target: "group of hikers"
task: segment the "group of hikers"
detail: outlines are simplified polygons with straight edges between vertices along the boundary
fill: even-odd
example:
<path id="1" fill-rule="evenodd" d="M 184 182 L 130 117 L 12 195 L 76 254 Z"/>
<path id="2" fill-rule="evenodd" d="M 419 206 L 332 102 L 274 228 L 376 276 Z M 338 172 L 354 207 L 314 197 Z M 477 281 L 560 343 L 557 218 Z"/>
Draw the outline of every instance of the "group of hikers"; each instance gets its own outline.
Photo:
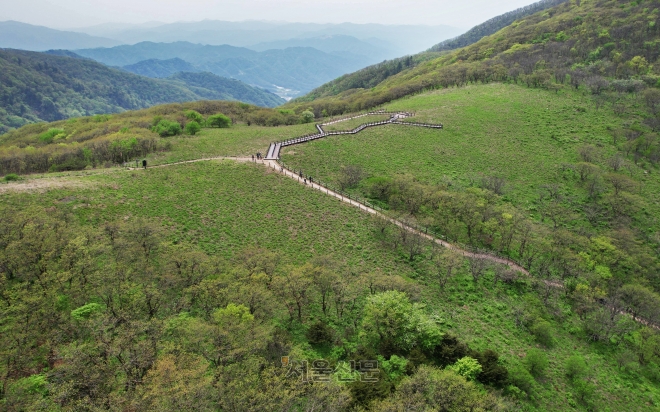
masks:
<path id="1" fill-rule="evenodd" d="M 256 155 L 256 159 L 259 160 L 263 159 L 263 157 L 261 153 L 262 152 L 257 152 Z M 255 161 L 255 155 L 252 155 L 252 161 Z"/>
<path id="2" fill-rule="evenodd" d="M 307 184 L 307 180 L 309 180 L 309 182 L 313 184 L 313 178 L 310 176 L 306 178 L 303 173 L 301 169 L 299 172 L 299 177 L 303 179 L 304 183 Z"/>
<path id="3" fill-rule="evenodd" d="M 144 158 L 141 162 L 143 168 L 146 169 L 147 167 L 147 160 L 145 159 Z M 137 158 L 135 161 L 135 168 L 139 168 L 140 166 L 140 162 Z M 130 162 L 124 162 L 123 165 L 125 167 L 130 167 Z"/>

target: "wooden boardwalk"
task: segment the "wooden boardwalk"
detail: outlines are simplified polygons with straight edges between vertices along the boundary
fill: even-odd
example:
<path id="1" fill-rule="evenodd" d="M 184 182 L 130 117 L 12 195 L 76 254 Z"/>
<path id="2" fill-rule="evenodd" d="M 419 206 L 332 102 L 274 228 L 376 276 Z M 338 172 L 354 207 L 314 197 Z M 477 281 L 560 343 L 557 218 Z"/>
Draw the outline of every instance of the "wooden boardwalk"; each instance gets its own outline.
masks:
<path id="1" fill-rule="evenodd" d="M 389 112 L 379 111 L 332 121 L 325 123 L 315 125 L 319 132 L 279 142 L 274 142 L 270 144 L 265 160 L 276 160 L 280 158 L 280 152 L 283 147 L 309 142 L 315 140 L 329 136 L 342 135 L 351 135 L 359 133 L 367 128 L 392 124 L 408 126 L 424 127 L 435 129 L 442 129 L 444 125 L 440 124 L 420 123 L 402 121 L 402 119 L 413 117 L 415 114 L 408 112 Z M 352 130 L 346 131 L 327 132 L 322 127 L 358 118 L 374 115 L 382 115 L 384 114 L 390 115 L 390 119 L 381 121 L 365 123 Z"/>

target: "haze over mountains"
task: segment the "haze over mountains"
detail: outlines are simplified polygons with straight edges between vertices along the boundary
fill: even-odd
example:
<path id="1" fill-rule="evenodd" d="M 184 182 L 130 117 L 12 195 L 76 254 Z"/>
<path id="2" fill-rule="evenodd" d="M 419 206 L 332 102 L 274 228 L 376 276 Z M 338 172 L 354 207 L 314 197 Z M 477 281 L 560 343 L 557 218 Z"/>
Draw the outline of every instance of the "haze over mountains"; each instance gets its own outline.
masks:
<path id="1" fill-rule="evenodd" d="M 109 66 L 122 67 L 126 70 L 139 74 L 154 77 L 166 77 L 178 71 L 207 71 L 223 77 L 238 79 L 248 84 L 266 89 L 286 98 L 305 93 L 322 84 L 343 74 L 360 69 L 373 61 L 365 56 L 329 54 L 310 47 L 292 47 L 284 49 L 274 49 L 258 52 L 249 49 L 224 45 L 217 46 L 194 44 L 186 42 L 162 43 L 143 42 L 135 45 L 110 48 L 84 49 L 74 51 L 79 55 L 93 59 Z"/>
<path id="2" fill-rule="evenodd" d="M 317 42 L 312 45 L 309 39 L 322 39 L 328 36 L 339 36 L 354 37 L 349 42 L 359 41 L 385 50 L 385 55 L 381 58 L 392 58 L 424 50 L 445 39 L 454 37 L 465 30 L 445 25 L 430 26 L 418 25 L 393 25 L 344 23 L 340 24 L 297 23 L 262 21 L 235 22 L 211 20 L 204 21 L 132 26 L 107 24 L 70 30 L 95 36 L 111 38 L 126 44 L 133 44 L 145 41 L 158 42 L 172 42 L 183 41 L 212 45 L 229 45 L 264 50 L 262 44 L 294 40 L 285 46 L 311 46 L 323 51 L 329 51 Z M 342 45 L 335 51 L 346 51 L 346 46 Z M 308 42 L 306 45 L 294 42 Z"/>
<path id="3" fill-rule="evenodd" d="M 119 67 L 137 74 L 159 78 L 168 77 L 178 72 L 210 72 L 222 77 L 233 78 L 273 92 L 286 99 L 302 95 L 323 84 L 340 76 L 381 61 L 428 48 L 439 41 L 458 33 L 458 29 L 447 26 L 391 26 L 376 24 L 315 24 L 254 21 L 236 22 L 206 20 L 199 22 L 186 22 L 166 24 L 148 23 L 143 25 L 107 24 L 70 31 L 62 31 L 15 22 L 0 22 L 0 47 L 37 51 L 56 50 L 68 50 L 110 66 Z"/>
<path id="4" fill-rule="evenodd" d="M 121 41 L 75 32 L 57 30 L 41 26 L 36 26 L 15 21 L 0 22 L 0 48 L 8 48 L 35 51 L 43 51 L 51 49 L 74 49 L 94 47 L 112 47 L 123 43 Z"/>

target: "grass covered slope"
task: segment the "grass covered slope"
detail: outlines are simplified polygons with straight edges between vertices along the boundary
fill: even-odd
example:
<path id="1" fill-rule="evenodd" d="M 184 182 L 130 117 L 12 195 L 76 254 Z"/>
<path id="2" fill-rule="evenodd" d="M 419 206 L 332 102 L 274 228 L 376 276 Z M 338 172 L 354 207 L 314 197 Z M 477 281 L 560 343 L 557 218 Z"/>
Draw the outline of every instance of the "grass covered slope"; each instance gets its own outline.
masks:
<path id="1" fill-rule="evenodd" d="M 273 106 L 284 102 L 278 97 L 263 90 L 242 83 L 240 87 L 234 82 L 225 85 L 222 80 L 201 74 L 179 76 L 173 81 L 147 78 L 108 67 L 90 60 L 40 53 L 12 50 L 0 50 L 0 133 L 34 122 L 59 120 L 74 117 L 113 113 L 144 108 L 160 104 L 208 99 L 242 100 L 249 103 Z"/>
<path id="2" fill-rule="evenodd" d="M 102 226 L 104 222 L 114 221 L 127 216 L 131 219 L 144 219 L 156 222 L 167 231 L 167 241 L 196 245 L 207 254 L 230 259 L 245 248 L 258 247 L 277 252 L 290 263 L 303 263 L 315 256 L 327 255 L 358 272 L 379 267 L 386 273 L 411 274 L 410 268 L 392 261 L 391 257 L 372 237 L 373 226 L 368 216 L 319 193 L 305 190 L 294 182 L 268 170 L 264 167 L 227 161 L 209 161 L 134 172 L 117 171 L 85 177 L 90 189 L 72 191 L 52 191 L 42 195 L 7 195 L 3 200 L 4 207 L 25 206 L 37 198 L 43 207 L 59 207 L 61 198 L 71 198 L 66 207 L 76 209 L 75 214 L 83 225 Z"/>
<path id="3" fill-rule="evenodd" d="M 487 175 L 504 176 L 511 187 L 507 195 L 521 205 L 536 199 L 539 187 L 544 184 L 563 182 L 559 166 L 577 160 L 577 148 L 584 144 L 609 144 L 612 139 L 610 129 L 614 129 L 620 121 L 605 109 L 596 112 L 590 105 L 590 100 L 577 94 L 557 95 L 544 91 L 504 84 L 490 84 L 423 94 L 395 102 L 387 106 L 387 110 L 410 110 L 417 114 L 408 121 L 443 123 L 444 130 L 409 128 L 397 125 L 368 129 L 355 136 L 334 136 L 303 145 L 287 147 L 282 151 L 282 160 L 293 167 L 302 169 L 321 178 L 337 179 L 342 165 L 361 165 L 369 175 L 410 175 L 424 182 L 439 184 L 449 179 L 460 185 L 469 185 Z M 605 146 L 605 155 L 611 155 L 613 150 Z M 344 123 L 336 123 L 333 127 L 338 128 Z"/>

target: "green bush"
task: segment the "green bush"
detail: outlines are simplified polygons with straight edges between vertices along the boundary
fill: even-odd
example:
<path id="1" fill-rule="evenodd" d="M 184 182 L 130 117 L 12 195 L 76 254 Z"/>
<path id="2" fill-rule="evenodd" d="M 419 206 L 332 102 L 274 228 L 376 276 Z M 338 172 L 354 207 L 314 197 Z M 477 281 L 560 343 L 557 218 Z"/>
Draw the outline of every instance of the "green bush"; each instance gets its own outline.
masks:
<path id="1" fill-rule="evenodd" d="M 301 113 L 301 122 L 304 123 L 310 123 L 314 121 L 315 117 L 314 113 L 308 110 L 306 110 Z"/>
<path id="2" fill-rule="evenodd" d="M 45 374 L 35 374 L 20 379 L 16 381 L 12 384 L 10 388 L 10 392 L 26 394 L 36 394 L 44 396 L 48 395 L 47 384 L 47 380 Z"/>
<path id="3" fill-rule="evenodd" d="M 231 119 L 223 114 L 217 114 L 210 116 L 207 120 L 207 125 L 211 127 L 228 128 L 232 125 L 232 123 Z"/>
<path id="4" fill-rule="evenodd" d="M 396 381 L 404 375 L 408 364 L 408 360 L 402 357 L 396 355 L 392 355 L 389 360 L 387 360 L 381 356 L 378 357 L 379 365 L 384 369 L 391 381 Z"/>
<path id="5" fill-rule="evenodd" d="M 55 128 L 50 128 L 45 132 L 41 133 L 38 137 L 39 140 L 46 143 L 52 143 L 54 139 L 58 138 L 62 138 L 66 136 L 65 131 L 61 129 Z"/>
<path id="6" fill-rule="evenodd" d="M 183 132 L 182 131 L 181 125 L 177 122 L 170 121 L 166 120 L 160 120 L 158 124 L 152 130 L 157 133 L 162 137 L 165 137 L 179 135 Z"/>
<path id="7" fill-rule="evenodd" d="M 188 110 L 184 112 L 185 117 L 190 120 L 193 121 L 197 122 L 199 124 L 203 124 L 204 122 L 204 117 L 198 112 L 194 110 Z"/>
<path id="8" fill-rule="evenodd" d="M 8 182 L 10 181 L 14 181 L 19 180 L 19 176 L 17 174 L 11 173 L 6 175 L 5 174 L 4 180 Z"/>
<path id="9" fill-rule="evenodd" d="M 334 333 L 333 332 L 332 328 L 327 325 L 328 324 L 319 320 L 316 324 L 311 325 L 306 335 L 308 340 L 311 344 L 319 344 L 332 343 Z"/>
<path id="10" fill-rule="evenodd" d="M 85 305 L 71 311 L 72 318 L 79 321 L 84 319 L 88 319 L 90 317 L 94 314 L 102 311 L 103 309 L 102 305 L 95 303 L 90 303 Z"/>
<path id="11" fill-rule="evenodd" d="M 510 369 L 509 379 L 512 384 L 527 394 L 530 398 L 534 398 L 536 393 L 536 383 L 532 375 L 525 369 L 521 367 L 517 367 L 511 370 Z"/>
<path id="12" fill-rule="evenodd" d="M 534 348 L 530 349 L 524 361 L 526 366 L 529 371 L 533 376 L 537 377 L 542 375 L 546 369 L 548 365 L 548 361 L 547 357 L 544 352 L 538 349 Z"/>
<path id="13" fill-rule="evenodd" d="M 566 367 L 566 375 L 571 379 L 579 379 L 586 375 L 587 371 L 587 365 L 583 357 L 579 355 L 573 355 L 567 359 L 565 369 Z"/>
<path id="14" fill-rule="evenodd" d="M 538 319 L 532 326 L 530 329 L 531 332 L 535 337 L 538 342 L 547 347 L 550 347 L 554 344 L 553 331 L 552 325 L 549 322 L 542 319 Z"/>
<path id="15" fill-rule="evenodd" d="M 451 370 L 462 376 L 469 381 L 474 381 L 478 375 L 482 372 L 482 367 L 476 359 L 469 357 L 463 357 L 454 364 L 447 368 Z"/>
<path id="16" fill-rule="evenodd" d="M 478 360 L 482 367 L 482 372 L 477 376 L 477 380 L 485 384 L 489 384 L 498 387 L 500 387 L 506 384 L 508 376 L 508 372 L 507 368 L 499 363 L 499 355 L 494 351 L 488 349 L 480 353 L 476 353 L 474 356 Z"/>
<path id="17" fill-rule="evenodd" d="M 184 129 L 187 135 L 194 135 L 200 131 L 201 129 L 201 125 L 196 121 L 192 121 L 188 123 L 187 123 Z"/>
<path id="18" fill-rule="evenodd" d="M 76 158 L 71 158 L 61 163 L 54 164 L 50 166 L 49 171 L 52 172 L 69 171 L 82 170 L 86 168 L 88 164 L 84 159 Z"/>

